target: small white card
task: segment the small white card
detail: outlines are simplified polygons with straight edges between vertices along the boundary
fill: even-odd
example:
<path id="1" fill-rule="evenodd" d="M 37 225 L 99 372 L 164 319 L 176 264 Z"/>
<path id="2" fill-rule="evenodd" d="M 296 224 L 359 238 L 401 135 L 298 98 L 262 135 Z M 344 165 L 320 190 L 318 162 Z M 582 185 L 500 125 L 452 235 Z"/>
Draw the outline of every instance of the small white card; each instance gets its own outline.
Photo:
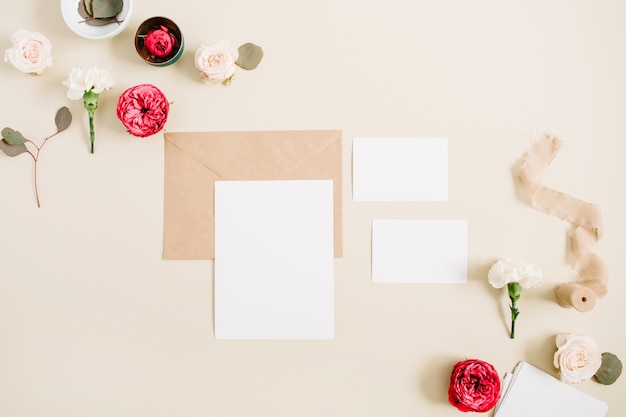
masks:
<path id="1" fill-rule="evenodd" d="M 419 201 L 448 201 L 448 139 L 382 138 L 354 138 L 353 143 L 353 201 L 394 201 L 398 202 Z"/>
<path id="2" fill-rule="evenodd" d="M 372 281 L 379 283 L 467 283 L 467 220 L 418 220 L 374 219 L 372 225 Z"/>
<path id="3" fill-rule="evenodd" d="M 215 183 L 215 335 L 217 339 L 332 339 L 334 335 L 334 282 L 333 183 L 329 180 L 305 181 L 219 181 Z"/>

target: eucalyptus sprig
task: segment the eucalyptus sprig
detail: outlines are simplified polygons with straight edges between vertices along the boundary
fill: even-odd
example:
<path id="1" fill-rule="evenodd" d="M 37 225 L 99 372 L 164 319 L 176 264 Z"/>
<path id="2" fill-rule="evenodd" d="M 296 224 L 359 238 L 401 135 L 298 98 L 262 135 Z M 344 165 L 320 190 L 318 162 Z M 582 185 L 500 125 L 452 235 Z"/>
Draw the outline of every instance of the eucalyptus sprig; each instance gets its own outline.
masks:
<path id="1" fill-rule="evenodd" d="M 22 133 L 9 127 L 5 127 L 1 132 L 2 138 L 0 141 L 0 148 L 7 156 L 12 157 L 19 155 L 23 153 L 28 153 L 32 158 L 34 162 L 34 187 L 37 206 L 41 207 L 38 188 L 38 179 L 37 166 L 41 150 L 50 139 L 66 129 L 71 125 L 72 119 L 72 115 L 68 108 L 64 106 L 57 111 L 55 118 L 56 132 L 49 136 L 43 139 L 42 143 L 39 145 L 23 136 Z"/>

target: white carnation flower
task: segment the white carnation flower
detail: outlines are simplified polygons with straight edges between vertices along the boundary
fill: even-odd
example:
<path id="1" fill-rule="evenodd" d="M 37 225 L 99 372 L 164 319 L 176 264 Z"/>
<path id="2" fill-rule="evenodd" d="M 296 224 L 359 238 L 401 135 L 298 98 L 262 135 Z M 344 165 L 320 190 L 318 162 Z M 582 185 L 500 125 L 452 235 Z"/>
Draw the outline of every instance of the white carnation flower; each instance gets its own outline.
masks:
<path id="1" fill-rule="evenodd" d="M 488 280 L 491 285 L 496 288 L 502 288 L 506 286 L 509 298 L 511 302 L 510 306 L 511 314 L 511 328 L 510 337 L 515 338 L 515 324 L 520 311 L 517 306 L 517 302 L 520 300 L 522 289 L 538 287 L 542 284 L 542 272 L 531 264 L 518 260 L 507 258 L 496 262 L 491 266 L 488 272 Z"/>
<path id="2" fill-rule="evenodd" d="M 542 271 L 534 267 L 534 265 L 518 260 L 507 258 L 496 262 L 491 267 L 488 273 L 488 279 L 490 284 L 496 288 L 502 288 L 508 284 L 514 282 L 518 282 L 522 288 L 533 288 L 541 286 L 543 282 L 542 277 Z"/>
<path id="3" fill-rule="evenodd" d="M 101 92 L 114 86 L 114 81 L 107 71 L 96 67 L 90 67 L 86 68 L 78 67 L 72 69 L 68 78 L 62 83 L 69 88 L 67 94 L 70 99 L 77 100 L 83 98 L 84 94 L 91 91 L 96 94 L 100 94 Z"/>

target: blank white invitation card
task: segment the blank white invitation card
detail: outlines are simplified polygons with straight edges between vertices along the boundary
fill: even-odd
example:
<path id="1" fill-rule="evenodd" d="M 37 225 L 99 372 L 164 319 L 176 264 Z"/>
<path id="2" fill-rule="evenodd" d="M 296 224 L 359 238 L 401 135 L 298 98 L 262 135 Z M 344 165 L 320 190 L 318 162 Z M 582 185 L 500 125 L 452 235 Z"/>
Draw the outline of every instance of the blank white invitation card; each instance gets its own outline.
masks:
<path id="1" fill-rule="evenodd" d="M 578 417 L 605 417 L 608 411 L 608 404 L 581 391 L 575 385 L 570 385 L 535 367 L 526 362 L 522 361 L 516 367 L 512 374 L 508 373 L 504 376 L 501 397 L 494 410 L 493 417 L 553 417 L 557 416 Z"/>
<path id="2" fill-rule="evenodd" d="M 353 201 L 405 202 L 412 201 L 448 201 L 448 139 L 425 138 L 421 139 L 411 138 L 353 138 Z"/>
<path id="3" fill-rule="evenodd" d="M 415 220 L 393 219 L 374 219 L 372 225 L 372 281 L 380 283 L 467 283 L 467 220 Z"/>
<path id="4" fill-rule="evenodd" d="M 219 181 L 215 183 L 215 292 L 214 296 L 215 336 L 219 339 L 332 339 L 334 335 L 334 244 L 333 221 L 333 184 L 331 180 L 306 180 L 302 181 Z"/>

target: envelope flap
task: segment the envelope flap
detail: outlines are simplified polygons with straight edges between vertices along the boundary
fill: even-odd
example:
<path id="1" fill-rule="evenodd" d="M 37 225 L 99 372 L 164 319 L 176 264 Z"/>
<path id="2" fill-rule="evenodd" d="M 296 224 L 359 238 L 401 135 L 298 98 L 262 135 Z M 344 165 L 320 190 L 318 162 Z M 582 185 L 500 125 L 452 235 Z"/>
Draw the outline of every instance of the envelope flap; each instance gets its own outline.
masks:
<path id="1" fill-rule="evenodd" d="M 166 133 L 165 138 L 169 143 L 187 153 L 192 158 L 212 171 L 221 178 L 234 180 L 257 179 L 275 179 L 284 178 L 333 144 L 341 141 L 341 130 L 314 130 L 312 131 L 270 131 L 238 132 L 200 132 Z"/>

